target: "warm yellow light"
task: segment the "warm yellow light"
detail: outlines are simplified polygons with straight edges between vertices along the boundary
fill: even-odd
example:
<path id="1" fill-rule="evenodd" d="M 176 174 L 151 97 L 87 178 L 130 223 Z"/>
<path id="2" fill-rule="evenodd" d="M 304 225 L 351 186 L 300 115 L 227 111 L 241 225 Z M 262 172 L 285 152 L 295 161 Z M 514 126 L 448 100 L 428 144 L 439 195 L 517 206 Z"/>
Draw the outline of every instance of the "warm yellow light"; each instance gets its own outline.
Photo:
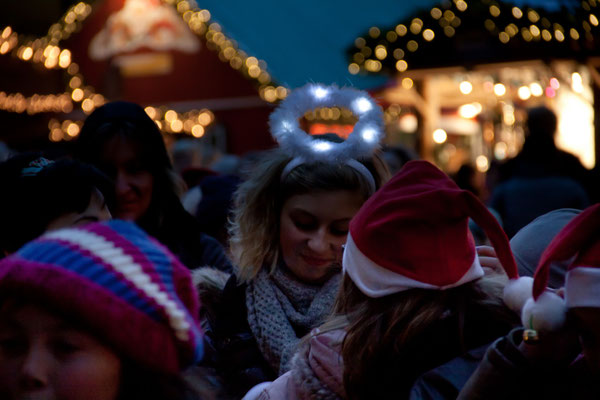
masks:
<path id="1" fill-rule="evenodd" d="M 572 83 L 572 88 L 575 92 L 579 93 L 583 93 L 584 89 L 583 83 L 583 79 L 579 73 L 575 72 L 576 73 L 573 73 L 571 77 Z"/>
<path id="2" fill-rule="evenodd" d="M 513 7 L 512 9 L 512 13 L 513 15 L 516 19 L 520 19 L 523 15 L 523 12 L 517 7 Z"/>
<path id="3" fill-rule="evenodd" d="M 595 26 L 598 26 L 599 22 L 597 17 L 593 14 L 590 14 L 589 20 L 590 18 L 590 23 Z"/>
<path id="4" fill-rule="evenodd" d="M 198 123 L 202 124 L 200 125 L 206 126 L 210 124 L 211 120 L 211 115 L 206 112 L 201 112 L 198 116 Z"/>
<path id="5" fill-rule="evenodd" d="M 412 79 L 407 77 L 402 80 L 402 87 L 407 90 L 412 88 L 414 83 Z"/>
<path id="6" fill-rule="evenodd" d="M 530 31 L 531 33 L 534 37 L 538 37 L 540 34 L 540 29 L 535 25 L 531 25 L 530 27 Z"/>
<path id="7" fill-rule="evenodd" d="M 539 83 L 535 82 L 530 84 L 529 88 L 533 96 L 538 97 L 543 95 L 543 89 L 541 85 Z"/>
<path id="8" fill-rule="evenodd" d="M 531 96 L 531 92 L 529 87 L 527 86 L 520 86 L 517 93 L 519 98 L 522 100 L 526 100 L 530 98 Z"/>
<path id="9" fill-rule="evenodd" d="M 183 127 L 183 123 L 181 120 L 177 119 L 176 119 L 172 121 L 171 121 L 170 125 L 171 129 L 173 132 L 178 133 L 182 131 Z"/>
<path id="10" fill-rule="evenodd" d="M 50 136 L 50 140 L 56 142 L 60 141 L 63 137 L 63 133 L 61 129 L 59 128 L 55 128 L 51 130 Z"/>
<path id="11" fill-rule="evenodd" d="M 74 101 L 78 102 L 82 100 L 84 96 L 84 93 L 82 89 L 78 88 L 77 88 L 75 89 L 74 89 L 71 95 L 71 97 Z"/>
<path id="12" fill-rule="evenodd" d="M 447 134 L 445 130 L 441 129 L 436 129 L 433 133 L 433 139 L 435 143 L 440 144 L 446 142 L 447 138 Z"/>
<path id="13" fill-rule="evenodd" d="M 269 88 L 265 89 L 263 96 L 264 96 L 265 100 L 269 102 L 273 102 L 277 100 L 276 91 L 273 87 L 267 87 Z"/>
<path id="14" fill-rule="evenodd" d="M 359 65 L 355 63 L 351 63 L 348 67 L 348 70 L 350 74 L 355 75 L 359 73 L 360 69 Z"/>
<path id="15" fill-rule="evenodd" d="M 276 89 L 276 94 L 279 99 L 284 99 L 287 97 L 288 93 L 288 89 L 282 86 L 278 86 Z"/>
<path id="16" fill-rule="evenodd" d="M 177 114 L 174 110 L 168 110 L 165 114 L 164 119 L 169 123 L 170 123 L 177 119 L 178 115 Z"/>
<path id="17" fill-rule="evenodd" d="M 543 31 L 542 29 L 542 38 L 546 41 L 550 41 L 552 39 L 552 35 L 548 30 L 544 29 Z M 561 31 L 557 31 L 555 32 L 559 32 Z"/>
<path id="18" fill-rule="evenodd" d="M 504 142 L 498 142 L 494 147 L 494 155 L 496 159 L 501 160 L 505 159 L 507 155 L 508 145 Z"/>
<path id="19" fill-rule="evenodd" d="M 10 47 L 10 44 L 7 42 L 3 42 L 0 46 L 0 54 L 5 54 L 9 51 Z"/>
<path id="20" fill-rule="evenodd" d="M 423 37 L 426 41 L 430 41 L 434 39 L 435 35 L 434 31 L 430 29 L 427 29 L 423 31 Z"/>
<path id="21" fill-rule="evenodd" d="M 257 78 L 260 74 L 262 72 L 260 68 L 256 65 L 253 65 L 248 68 L 248 72 L 249 76 L 253 78 Z"/>
<path id="22" fill-rule="evenodd" d="M 430 13 L 433 18 L 436 19 L 440 19 L 442 16 L 442 11 L 438 8 L 436 7 L 432 9 Z"/>
<path id="23" fill-rule="evenodd" d="M 203 126 L 199 125 L 194 125 L 191 130 L 191 132 L 194 137 L 199 138 L 203 136 L 205 132 L 205 130 Z"/>
<path id="24" fill-rule="evenodd" d="M 487 157 L 483 155 L 481 155 L 476 158 L 476 163 L 477 169 L 481 172 L 486 172 L 489 168 L 489 161 Z"/>
<path id="25" fill-rule="evenodd" d="M 375 56 L 380 60 L 382 60 L 386 58 L 387 56 L 387 51 L 384 45 L 377 45 L 375 49 Z"/>
<path id="26" fill-rule="evenodd" d="M 396 62 L 396 68 L 399 72 L 403 72 L 407 70 L 408 66 L 407 62 L 403 60 L 400 60 Z"/>
<path id="27" fill-rule="evenodd" d="M 492 16 L 494 17 L 498 17 L 500 14 L 500 8 L 495 5 L 493 5 L 489 7 L 489 11 Z"/>
<path id="28" fill-rule="evenodd" d="M 161 121 L 156 120 L 154 121 L 159 129 L 160 130 L 162 130 L 162 125 Z"/>
<path id="29" fill-rule="evenodd" d="M 22 59 L 27 61 L 28 60 L 33 56 L 33 49 L 30 47 L 25 47 L 22 52 L 21 57 Z"/>
<path id="30" fill-rule="evenodd" d="M 450 26 L 446 26 L 444 29 L 444 34 L 449 37 L 451 37 L 455 34 L 455 30 L 454 28 Z"/>
<path id="31" fill-rule="evenodd" d="M 73 89 L 77 88 L 77 87 L 81 86 L 82 82 L 81 78 L 77 76 L 74 76 L 69 82 L 69 86 Z"/>
<path id="32" fill-rule="evenodd" d="M 151 119 L 155 119 L 157 114 L 156 108 L 149 106 L 148 107 L 144 107 L 146 108 L 144 109 L 146 113 Z"/>
<path id="33" fill-rule="evenodd" d="M 372 38 L 376 38 L 379 37 L 381 32 L 379 28 L 375 27 L 371 27 L 369 30 L 369 34 Z"/>
<path id="34" fill-rule="evenodd" d="M 397 40 L 398 36 L 395 31 L 388 31 L 386 34 L 386 39 L 391 43 L 395 42 Z"/>
<path id="35" fill-rule="evenodd" d="M 75 137 L 79 134 L 80 130 L 80 127 L 75 123 L 71 123 L 67 128 L 67 134 L 71 137 Z"/>
<path id="36" fill-rule="evenodd" d="M 506 92 L 506 87 L 502 84 L 500 83 L 498 83 L 494 85 L 494 93 L 498 96 L 503 96 Z"/>
<path id="37" fill-rule="evenodd" d="M 462 81 L 459 85 L 459 90 L 464 94 L 468 94 L 472 92 L 473 88 L 472 84 L 468 81 Z"/>
<path id="38" fill-rule="evenodd" d="M 81 106 L 83 111 L 87 113 L 92 112 L 95 106 L 94 105 L 94 104 L 93 100 L 92 100 L 88 98 L 83 101 Z"/>
<path id="39" fill-rule="evenodd" d="M 507 44 L 510 39 L 510 37 L 508 33 L 504 32 L 500 32 L 499 35 L 499 39 L 502 43 Z"/>
<path id="40" fill-rule="evenodd" d="M 480 103 L 476 102 L 475 103 L 465 104 L 460 106 L 458 110 L 459 114 L 462 118 L 469 119 L 473 118 L 480 114 L 482 110 L 482 106 Z"/>
<path id="41" fill-rule="evenodd" d="M 456 6 L 459 11 L 464 12 L 467 8 L 467 3 L 463 0 L 459 0 L 456 2 Z"/>
<path id="42" fill-rule="evenodd" d="M 412 52 L 415 52 L 418 48 L 418 43 L 414 40 L 410 40 L 406 45 L 408 50 Z"/>
<path id="43" fill-rule="evenodd" d="M 578 40 L 580 36 L 577 30 L 573 28 L 571 28 L 570 31 L 570 35 L 574 40 Z M 1 53 L 1 48 L 0 51 Z"/>
<path id="44" fill-rule="evenodd" d="M 10 26 L 6 26 L 2 32 L 1 37 L 3 39 L 7 39 L 12 33 L 12 28 Z"/>
<path id="45" fill-rule="evenodd" d="M 564 41 L 565 37 L 562 31 L 558 30 L 555 31 L 555 36 L 557 40 L 557 41 L 562 42 Z"/>
<path id="46" fill-rule="evenodd" d="M 71 52 L 67 49 L 65 49 L 60 52 L 59 59 L 59 66 L 62 68 L 66 68 L 70 65 L 71 61 Z"/>
<path id="47" fill-rule="evenodd" d="M 405 54 L 405 52 L 401 49 L 395 49 L 393 53 L 394 58 L 398 60 L 404 58 Z"/>
<path id="48" fill-rule="evenodd" d="M 401 36 L 401 37 L 406 35 L 408 31 L 407 27 L 405 25 L 401 24 L 400 24 L 396 26 L 395 30 L 398 35 Z"/>
<path id="49" fill-rule="evenodd" d="M 529 10 L 528 12 L 528 16 L 529 20 L 533 23 L 536 23 L 539 19 L 540 18 L 538 13 L 537 12 L 533 10 Z"/>
<path id="50" fill-rule="evenodd" d="M 249 68 L 253 66 L 258 66 L 258 59 L 255 57 L 248 57 L 245 62 L 247 67 Z"/>

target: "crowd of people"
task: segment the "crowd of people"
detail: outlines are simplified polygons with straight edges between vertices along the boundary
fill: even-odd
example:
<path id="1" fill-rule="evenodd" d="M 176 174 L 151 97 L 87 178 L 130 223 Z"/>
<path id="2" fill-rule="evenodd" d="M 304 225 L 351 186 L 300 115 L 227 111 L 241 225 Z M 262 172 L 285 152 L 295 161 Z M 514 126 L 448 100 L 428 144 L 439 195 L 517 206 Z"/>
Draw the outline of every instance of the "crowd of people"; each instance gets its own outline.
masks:
<path id="1" fill-rule="evenodd" d="M 358 90 L 311 84 L 294 91 L 271 115 L 270 125 L 278 146 L 253 159 L 248 170 L 234 177 L 203 170 L 195 188 L 189 188 L 175 170 L 159 129 L 139 105 L 126 102 L 108 102 L 88 116 L 68 158 L 52 159 L 39 152 L 20 153 L 0 163 L 0 181 L 4 188 L 0 203 L 0 399 L 15 400 L 373 399 L 593 399 L 600 394 L 600 210 L 590 175 L 569 155 L 555 149 L 552 139 L 557 120 L 547 108 L 530 110 L 529 136 L 520 155 L 497 168 L 497 187 L 487 205 L 467 179 L 456 182 L 430 162 L 409 157 L 396 166 L 382 150 L 383 114 L 371 96 Z M 322 106 L 349 107 L 359 119 L 346 141 L 334 134 L 307 135 L 297 120 L 306 110 Z M 539 203 L 521 200 L 542 188 L 547 195 Z"/>

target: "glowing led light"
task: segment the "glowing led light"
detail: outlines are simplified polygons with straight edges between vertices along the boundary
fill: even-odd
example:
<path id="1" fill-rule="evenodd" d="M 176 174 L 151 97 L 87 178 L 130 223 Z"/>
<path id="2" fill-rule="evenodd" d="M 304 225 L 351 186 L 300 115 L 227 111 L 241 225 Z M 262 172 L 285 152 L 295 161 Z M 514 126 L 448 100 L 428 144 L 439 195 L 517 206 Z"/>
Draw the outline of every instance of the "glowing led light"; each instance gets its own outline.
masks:
<path id="1" fill-rule="evenodd" d="M 553 98 L 557 95 L 556 94 L 555 90 L 551 87 L 546 87 L 545 93 L 548 98 Z"/>
<path id="2" fill-rule="evenodd" d="M 402 80 L 402 86 L 403 88 L 408 90 L 412 88 L 414 84 L 413 80 L 410 78 L 407 77 Z"/>
<path id="3" fill-rule="evenodd" d="M 367 112 L 372 109 L 372 105 L 370 101 L 366 98 L 362 97 L 354 101 L 352 107 L 360 113 L 364 113 Z"/>
<path id="4" fill-rule="evenodd" d="M 494 85 L 494 93 L 498 96 L 503 96 L 506 92 L 506 87 L 502 84 L 500 83 L 498 83 Z"/>
<path id="5" fill-rule="evenodd" d="M 445 130 L 441 129 L 436 129 L 433 133 L 433 139 L 435 143 L 440 144 L 446 142 L 447 138 L 447 134 Z"/>
<path id="6" fill-rule="evenodd" d="M 155 119 L 156 117 L 156 109 L 152 107 L 148 106 L 149 107 L 145 107 L 145 109 L 144 109 L 146 113 L 150 118 Z"/>
<path id="7" fill-rule="evenodd" d="M 507 152 L 508 148 L 506 143 L 502 142 L 497 142 L 494 148 L 494 155 L 496 159 L 501 160 L 505 159 L 507 155 Z"/>
<path id="8" fill-rule="evenodd" d="M 362 136 L 364 140 L 371 142 L 377 139 L 377 132 L 376 130 L 371 128 L 367 128 L 362 131 Z"/>
<path id="9" fill-rule="evenodd" d="M 71 96 L 73 100 L 77 102 L 82 100 L 84 96 L 84 91 L 78 88 L 77 88 L 75 89 L 74 89 Z"/>
<path id="10" fill-rule="evenodd" d="M 33 56 L 33 49 L 30 47 L 26 47 L 23 51 L 22 58 L 27 61 L 28 60 Z"/>
<path id="11" fill-rule="evenodd" d="M 513 16 L 517 19 L 519 19 L 523 16 L 523 12 L 517 7 L 513 7 L 512 12 Z"/>
<path id="12" fill-rule="evenodd" d="M 481 155 L 476 158 L 476 163 L 477 169 L 481 172 L 486 172 L 489 168 L 489 161 L 487 157 L 483 155 Z"/>
<path id="13" fill-rule="evenodd" d="M 400 60 L 396 62 L 396 68 L 399 72 L 403 72 L 407 70 L 408 66 L 407 62 L 403 60 Z"/>
<path id="14" fill-rule="evenodd" d="M 194 125 L 192 128 L 191 132 L 193 136 L 198 138 L 203 136 L 205 131 L 204 132 L 204 127 L 200 125 Z"/>
<path id="15" fill-rule="evenodd" d="M 530 84 L 529 88 L 533 96 L 538 97 L 543 95 L 543 89 L 541 85 L 539 83 L 535 82 Z"/>
<path id="16" fill-rule="evenodd" d="M 482 105 L 479 103 L 475 102 L 470 104 L 465 104 L 459 107 L 458 111 L 460 116 L 467 119 L 473 118 L 480 114 L 482 110 Z"/>
<path id="17" fill-rule="evenodd" d="M 165 114 L 165 120 L 170 123 L 177 119 L 177 113 L 173 110 L 168 110 Z"/>
<path id="18" fill-rule="evenodd" d="M 67 133 L 70 137 L 74 137 L 78 135 L 80 131 L 80 127 L 75 123 L 71 123 L 67 128 Z"/>
<path id="19" fill-rule="evenodd" d="M 324 141 L 316 141 L 316 142 L 312 144 L 312 148 L 316 151 L 321 152 L 323 152 L 331 150 L 332 146 L 332 144 Z"/>
<path id="20" fill-rule="evenodd" d="M 531 96 L 531 92 L 529 87 L 527 86 L 520 86 L 518 90 L 518 97 L 522 100 L 526 100 L 530 98 Z"/>
<path id="21" fill-rule="evenodd" d="M 426 41 L 430 41 L 434 39 L 435 35 L 434 31 L 430 29 L 427 29 L 423 31 L 423 37 Z"/>
<path id="22" fill-rule="evenodd" d="M 463 81 L 459 84 L 459 88 L 462 94 L 468 94 L 472 92 L 473 88 L 472 84 L 468 81 Z"/>
<path id="23" fill-rule="evenodd" d="M 315 98 L 320 100 L 325 98 L 329 94 L 328 90 L 322 87 L 315 87 L 312 92 Z"/>
<path id="24" fill-rule="evenodd" d="M 557 78 L 551 78 L 550 81 L 550 87 L 555 90 L 560 88 L 560 84 Z"/>
<path id="25" fill-rule="evenodd" d="M 576 73 L 573 73 L 571 77 L 572 81 L 572 88 L 575 92 L 580 93 L 584 92 L 583 81 L 581 76 L 579 73 L 575 72 Z"/>
<path id="26" fill-rule="evenodd" d="M 174 132 L 178 133 L 179 131 L 180 133 L 183 128 L 183 124 L 181 120 L 177 119 L 174 119 L 170 124 L 170 126 L 173 131 Z"/>

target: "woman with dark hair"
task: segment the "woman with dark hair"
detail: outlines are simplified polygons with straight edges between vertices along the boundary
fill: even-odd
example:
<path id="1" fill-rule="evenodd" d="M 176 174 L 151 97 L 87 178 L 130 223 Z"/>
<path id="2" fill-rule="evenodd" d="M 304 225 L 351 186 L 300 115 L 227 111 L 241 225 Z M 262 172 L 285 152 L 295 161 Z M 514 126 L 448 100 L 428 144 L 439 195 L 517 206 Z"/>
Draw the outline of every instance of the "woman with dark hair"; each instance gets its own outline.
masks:
<path id="1" fill-rule="evenodd" d="M 38 153 L 25 153 L 16 156 L 0 164 L 0 181 L 5 189 L 0 199 L 0 247 L 3 255 L 13 253 L 27 242 L 37 237 L 47 230 L 110 219 L 111 215 L 109 210 L 112 206 L 114 199 L 113 185 L 107 177 L 94 167 L 74 160 L 64 160 L 54 161 L 46 159 Z"/>
<path id="2" fill-rule="evenodd" d="M 189 270 L 169 251 L 131 222 L 110 221 L 51 231 L 27 244 L 14 254 L 0 261 L 0 396 L 3 400 L 40 399 L 83 400 L 197 400 L 209 398 L 205 390 L 195 390 L 182 374 L 199 361 L 203 355 L 202 334 L 197 321 L 199 309 L 198 296 L 193 286 Z M 195 387 L 202 388 L 197 375 Z"/>
<path id="3" fill-rule="evenodd" d="M 156 124 L 138 104 L 127 102 L 112 102 L 99 107 L 86 119 L 76 143 L 75 156 L 96 166 L 114 180 L 116 197 L 115 217 L 134 221 L 148 233 L 160 240 L 190 268 L 210 266 L 229 272 L 231 268 L 222 248 L 216 240 L 201 232 L 196 220 L 183 207 L 179 197 L 184 186 L 173 170 L 162 136 Z"/>

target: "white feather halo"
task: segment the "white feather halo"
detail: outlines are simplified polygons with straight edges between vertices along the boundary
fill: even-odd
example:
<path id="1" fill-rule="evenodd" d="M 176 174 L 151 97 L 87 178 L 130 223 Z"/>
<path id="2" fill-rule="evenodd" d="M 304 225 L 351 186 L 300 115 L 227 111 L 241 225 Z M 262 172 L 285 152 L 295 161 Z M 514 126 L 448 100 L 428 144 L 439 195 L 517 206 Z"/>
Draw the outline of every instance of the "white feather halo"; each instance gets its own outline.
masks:
<path id="1" fill-rule="evenodd" d="M 343 162 L 353 159 L 369 157 L 378 146 L 383 136 L 383 112 L 367 92 L 351 88 L 339 88 L 335 85 L 329 86 L 318 84 L 308 84 L 293 91 L 270 116 L 271 133 L 285 152 L 292 157 L 301 159 L 305 162 L 323 161 L 330 162 Z M 300 128 L 299 121 L 306 111 L 321 107 L 341 107 L 346 108 L 353 112 L 358 118 L 352 132 L 344 142 L 337 143 L 316 139 L 312 139 L 310 135 Z"/>

